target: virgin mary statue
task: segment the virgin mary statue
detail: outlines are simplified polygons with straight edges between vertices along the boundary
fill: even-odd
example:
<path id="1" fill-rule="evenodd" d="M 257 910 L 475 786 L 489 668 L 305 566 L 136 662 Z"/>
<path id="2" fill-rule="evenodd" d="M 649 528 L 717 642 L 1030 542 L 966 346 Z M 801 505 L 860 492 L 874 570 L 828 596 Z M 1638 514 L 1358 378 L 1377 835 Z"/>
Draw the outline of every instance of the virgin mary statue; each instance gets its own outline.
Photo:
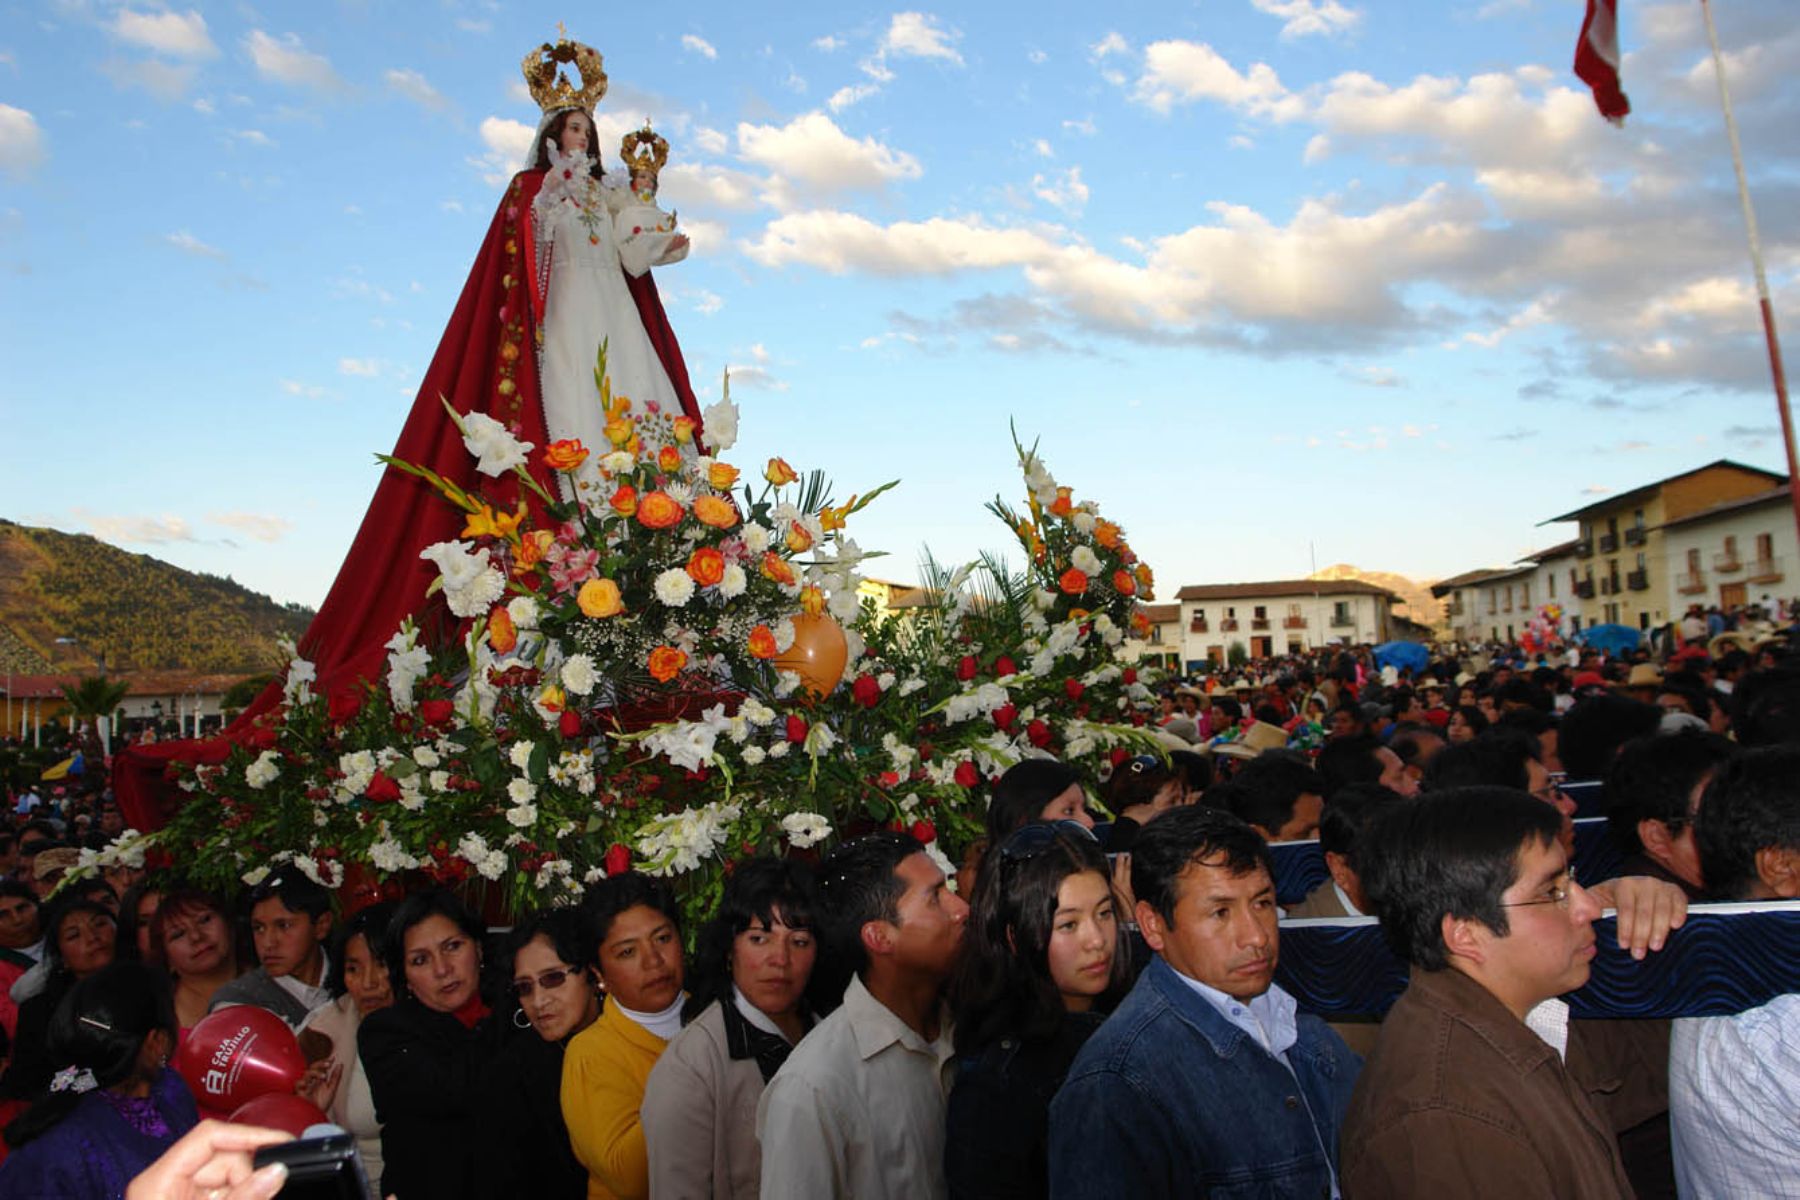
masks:
<path id="1" fill-rule="evenodd" d="M 442 405 L 492 416 L 539 452 L 553 440 L 580 439 L 589 449 L 603 445 L 604 415 L 594 377 L 595 353 L 604 342 L 613 394 L 628 397 L 640 431 L 665 440 L 675 416 L 702 422 L 682 356 L 648 268 L 684 258 L 688 240 L 671 228 L 646 230 L 614 224 L 633 199 L 633 182 L 601 170 L 592 111 L 608 87 L 600 53 L 565 36 L 526 55 L 523 75 L 543 114 L 525 167 L 509 182 L 392 454 L 484 494 L 499 509 L 537 501 L 510 476 L 475 479 L 473 461 Z M 410 614 L 430 634 L 449 635 L 455 620 L 427 590 L 438 571 L 419 551 L 459 536 L 463 518 L 423 481 L 390 467 L 385 472 L 338 575 L 298 648 L 317 670 L 315 689 L 333 697 L 351 695 L 381 671 L 387 642 Z M 139 830 L 161 826 L 170 797 L 162 776 L 170 761 L 222 762 L 230 739 L 281 697 L 277 682 L 218 739 L 128 748 L 115 761 L 115 790 L 127 819 Z M 560 483 L 534 451 L 528 468 L 547 491 Z M 632 174 L 660 167 L 666 143 L 653 161 L 632 164 Z"/>

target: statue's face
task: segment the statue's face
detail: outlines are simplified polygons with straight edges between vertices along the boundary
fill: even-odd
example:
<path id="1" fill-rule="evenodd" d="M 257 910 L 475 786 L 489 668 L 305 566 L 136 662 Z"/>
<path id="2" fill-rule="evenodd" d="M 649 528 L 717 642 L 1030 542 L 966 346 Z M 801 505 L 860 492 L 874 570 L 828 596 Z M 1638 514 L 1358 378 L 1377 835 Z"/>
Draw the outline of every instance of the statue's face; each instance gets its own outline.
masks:
<path id="1" fill-rule="evenodd" d="M 654 175 L 641 171 L 633 174 L 631 181 L 633 192 L 654 194 L 657 190 L 657 181 Z"/>
<path id="2" fill-rule="evenodd" d="M 570 114 L 565 121 L 559 139 L 559 148 L 563 154 L 586 153 L 592 140 L 592 129 L 591 122 L 585 114 L 577 111 Z"/>

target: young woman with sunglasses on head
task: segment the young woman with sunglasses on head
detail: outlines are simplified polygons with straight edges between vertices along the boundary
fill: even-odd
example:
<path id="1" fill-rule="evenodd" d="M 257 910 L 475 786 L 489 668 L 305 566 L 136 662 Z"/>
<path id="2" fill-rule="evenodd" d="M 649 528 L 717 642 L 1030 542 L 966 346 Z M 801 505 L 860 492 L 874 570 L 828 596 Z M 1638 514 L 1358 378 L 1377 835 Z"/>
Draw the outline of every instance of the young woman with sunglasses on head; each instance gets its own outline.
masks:
<path id="1" fill-rule="evenodd" d="M 581 965 L 593 957 L 579 913 L 573 907 L 540 912 L 516 927 L 506 942 L 502 961 L 510 966 L 511 1025 L 530 1028 L 531 1035 L 516 1037 L 497 1066 L 488 1094 L 488 1113 L 483 1132 L 489 1143 L 478 1164 L 483 1178 L 480 1194 L 541 1197 L 547 1200 L 579 1200 L 587 1194 L 588 1172 L 574 1154 L 561 1109 L 560 1094 L 565 1049 L 571 1039 L 597 1021 L 602 1007 L 597 983 Z"/>
<path id="2" fill-rule="evenodd" d="M 958 1067 L 947 1115 L 946 1172 L 951 1198 L 1047 1197 L 1048 1106 L 1083 1043 L 1128 983 L 1107 859 L 1091 833 L 1076 821 L 1028 824 L 1014 832 L 990 855 L 974 903 L 962 958 L 950 992 Z"/>
<path id="3" fill-rule="evenodd" d="M 817 901 L 810 868 L 788 860 L 758 859 L 740 863 L 725 885 L 718 913 L 700 932 L 694 967 L 695 983 L 686 1006 L 688 1024 L 670 1044 L 651 1074 L 642 1106 L 652 1196 L 753 1200 L 760 1195 L 761 1151 L 756 1135 L 756 1111 L 765 1086 L 814 1022 L 806 996 L 818 953 L 816 926 Z"/>

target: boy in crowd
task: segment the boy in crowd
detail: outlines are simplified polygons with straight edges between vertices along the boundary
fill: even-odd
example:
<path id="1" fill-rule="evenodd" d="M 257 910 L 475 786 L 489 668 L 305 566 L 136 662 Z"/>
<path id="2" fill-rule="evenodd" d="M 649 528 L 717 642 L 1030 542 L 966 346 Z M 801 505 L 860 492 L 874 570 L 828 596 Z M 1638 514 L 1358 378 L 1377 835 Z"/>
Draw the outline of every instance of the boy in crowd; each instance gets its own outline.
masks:
<path id="1" fill-rule="evenodd" d="M 234 1005 L 249 1005 L 268 1009 L 296 1031 L 311 1011 L 332 1000 L 327 983 L 329 963 L 324 944 L 332 926 L 331 895 L 292 864 L 283 864 L 254 886 L 249 893 L 251 933 L 260 966 L 217 989 L 210 1011 Z"/>
<path id="2" fill-rule="evenodd" d="M 952 1039 L 940 995 L 960 953 L 969 907 L 948 888 L 946 876 L 911 837 L 880 832 L 843 844 L 823 860 L 819 872 L 821 902 L 831 939 L 857 968 L 841 1004 L 801 1041 L 764 1091 L 757 1109 L 757 1135 L 762 1147 L 761 1191 L 764 1196 L 880 1200 L 945 1197 L 944 1140 Z"/>

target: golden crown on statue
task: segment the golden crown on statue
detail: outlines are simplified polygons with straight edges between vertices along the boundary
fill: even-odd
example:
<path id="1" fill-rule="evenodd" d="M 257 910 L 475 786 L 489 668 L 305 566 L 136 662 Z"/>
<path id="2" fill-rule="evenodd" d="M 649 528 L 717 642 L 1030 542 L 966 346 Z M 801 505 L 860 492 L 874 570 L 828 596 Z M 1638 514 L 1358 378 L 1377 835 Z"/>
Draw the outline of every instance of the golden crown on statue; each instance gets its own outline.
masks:
<path id="1" fill-rule="evenodd" d="M 668 157 L 668 144 L 666 140 L 653 132 L 647 120 L 645 125 L 639 130 L 626 134 L 621 140 L 621 157 L 627 166 L 629 175 L 646 174 L 655 180 Z"/>
<path id="2" fill-rule="evenodd" d="M 546 112 L 567 108 L 577 108 L 590 113 L 607 92 L 608 80 L 603 68 L 601 54 L 591 47 L 567 38 L 559 22 L 559 39 L 554 44 L 546 42 L 526 55 L 522 62 L 522 72 L 533 100 Z M 579 74 L 580 86 L 576 87 L 559 68 L 571 64 Z"/>

